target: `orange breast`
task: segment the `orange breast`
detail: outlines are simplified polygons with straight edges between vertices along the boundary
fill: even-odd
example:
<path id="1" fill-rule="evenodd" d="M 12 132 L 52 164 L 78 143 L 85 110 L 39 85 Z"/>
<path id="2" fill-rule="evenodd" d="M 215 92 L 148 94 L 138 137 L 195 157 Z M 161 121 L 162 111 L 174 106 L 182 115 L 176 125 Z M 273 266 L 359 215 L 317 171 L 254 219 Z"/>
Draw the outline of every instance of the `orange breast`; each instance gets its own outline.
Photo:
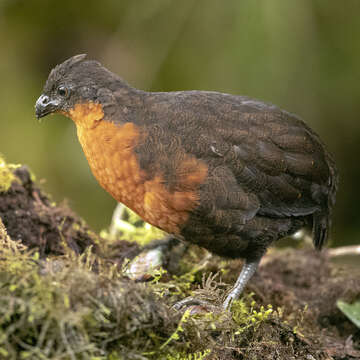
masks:
<path id="1" fill-rule="evenodd" d="M 177 234 L 188 218 L 189 212 L 197 206 L 199 201 L 198 187 L 205 179 L 207 175 L 207 166 L 191 156 L 186 156 L 182 164 L 178 167 L 182 174 L 179 178 L 181 182 L 177 187 L 178 191 L 170 192 L 166 187 L 162 174 L 158 174 L 149 180 L 144 170 L 140 169 L 134 150 L 143 135 L 135 124 L 129 123 L 119 126 L 107 121 L 102 120 L 103 112 L 100 104 L 89 103 L 75 106 L 67 115 L 71 117 L 76 124 L 78 136 L 91 169 L 94 175 L 104 189 L 110 193 L 117 201 L 123 203 L 137 213 L 146 221 L 162 229 L 167 232 Z"/>

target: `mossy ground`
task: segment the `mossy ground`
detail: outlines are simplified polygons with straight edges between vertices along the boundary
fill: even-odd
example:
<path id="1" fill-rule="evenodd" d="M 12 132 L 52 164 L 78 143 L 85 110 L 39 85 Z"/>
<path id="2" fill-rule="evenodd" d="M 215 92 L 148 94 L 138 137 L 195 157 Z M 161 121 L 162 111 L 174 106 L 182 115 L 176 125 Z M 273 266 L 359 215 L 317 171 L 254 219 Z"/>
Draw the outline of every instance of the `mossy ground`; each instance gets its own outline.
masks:
<path id="1" fill-rule="evenodd" d="M 133 258 L 140 253 L 140 246 L 133 242 L 117 239 L 109 241 L 91 232 L 85 223 L 65 205 L 56 206 L 35 184 L 26 167 L 7 167 L 11 173 L 10 184 L 0 192 L 0 302 L 0 359 L 165 359 L 354 359 L 360 359 L 360 331 L 336 308 L 336 301 L 340 298 L 350 302 L 360 295 L 360 278 L 355 269 L 341 268 L 329 262 L 326 256 L 311 250 L 272 250 L 264 259 L 259 271 L 248 286 L 243 297 L 233 305 L 231 313 L 219 311 L 193 315 L 189 311 L 177 312 L 170 307 L 176 301 L 191 294 L 207 299 L 218 306 L 241 269 L 241 261 L 227 261 L 192 246 L 181 260 L 177 249 L 170 252 L 166 270 L 155 272 L 151 281 L 140 283 L 129 280 L 124 274 L 124 260 Z"/>

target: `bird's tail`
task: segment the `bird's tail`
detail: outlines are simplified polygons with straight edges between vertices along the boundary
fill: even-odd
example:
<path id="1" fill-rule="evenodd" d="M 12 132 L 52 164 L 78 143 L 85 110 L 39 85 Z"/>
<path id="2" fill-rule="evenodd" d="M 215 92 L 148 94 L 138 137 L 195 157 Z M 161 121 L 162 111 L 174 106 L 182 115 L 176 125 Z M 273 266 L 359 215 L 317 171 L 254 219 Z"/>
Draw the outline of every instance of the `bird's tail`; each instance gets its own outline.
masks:
<path id="1" fill-rule="evenodd" d="M 322 248 L 327 242 L 331 225 L 330 214 L 319 213 L 313 215 L 313 243 L 315 247 L 317 250 L 321 250 Z"/>
<path id="2" fill-rule="evenodd" d="M 328 152 L 326 156 L 330 172 L 328 187 L 329 189 L 327 199 L 327 203 L 326 210 L 321 212 L 313 214 L 313 244 L 317 250 L 321 250 L 323 246 L 327 243 L 331 226 L 331 215 L 333 206 L 335 205 L 336 193 L 338 185 L 338 175 L 336 167 L 332 157 Z"/>

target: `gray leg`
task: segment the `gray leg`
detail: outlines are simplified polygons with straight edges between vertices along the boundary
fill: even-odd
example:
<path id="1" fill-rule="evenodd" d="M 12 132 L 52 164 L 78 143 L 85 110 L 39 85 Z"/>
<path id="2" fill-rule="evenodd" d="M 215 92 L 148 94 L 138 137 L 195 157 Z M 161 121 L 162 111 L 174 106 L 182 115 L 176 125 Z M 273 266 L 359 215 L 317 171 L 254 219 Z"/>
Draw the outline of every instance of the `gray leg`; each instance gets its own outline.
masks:
<path id="1" fill-rule="evenodd" d="M 230 309 L 231 305 L 231 303 L 235 300 L 237 300 L 245 287 L 250 278 L 251 278 L 257 269 L 258 265 L 259 265 L 260 259 L 259 260 L 250 262 L 249 261 L 245 261 L 245 263 L 237 280 L 233 288 L 226 298 L 223 304 L 223 308 L 226 309 Z"/>

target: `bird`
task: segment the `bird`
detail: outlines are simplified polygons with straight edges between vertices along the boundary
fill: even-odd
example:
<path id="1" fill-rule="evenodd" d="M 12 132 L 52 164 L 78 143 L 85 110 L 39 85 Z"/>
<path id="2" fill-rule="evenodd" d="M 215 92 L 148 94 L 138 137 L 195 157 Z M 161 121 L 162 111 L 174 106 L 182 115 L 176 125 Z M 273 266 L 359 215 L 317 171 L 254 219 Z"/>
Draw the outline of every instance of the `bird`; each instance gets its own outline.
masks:
<path id="1" fill-rule="evenodd" d="M 77 135 L 92 172 L 99 183 L 111 196 L 131 209 L 147 222 L 180 240 L 200 246 L 215 254 L 231 259 L 240 258 L 245 261 L 236 283 L 222 303 L 223 309 L 229 309 L 234 300 L 238 299 L 269 246 L 277 240 L 295 233 L 305 227 L 311 228 L 315 248 L 319 250 L 325 245 L 329 236 L 332 210 L 334 206 L 338 184 L 338 174 L 334 160 L 317 134 L 298 116 L 274 105 L 244 96 L 208 91 L 149 92 L 137 89 L 96 61 L 87 59 L 87 54 L 79 54 L 66 60 L 52 69 L 35 106 L 35 114 L 38 119 L 53 113 L 60 113 L 72 119 L 76 126 Z"/>

